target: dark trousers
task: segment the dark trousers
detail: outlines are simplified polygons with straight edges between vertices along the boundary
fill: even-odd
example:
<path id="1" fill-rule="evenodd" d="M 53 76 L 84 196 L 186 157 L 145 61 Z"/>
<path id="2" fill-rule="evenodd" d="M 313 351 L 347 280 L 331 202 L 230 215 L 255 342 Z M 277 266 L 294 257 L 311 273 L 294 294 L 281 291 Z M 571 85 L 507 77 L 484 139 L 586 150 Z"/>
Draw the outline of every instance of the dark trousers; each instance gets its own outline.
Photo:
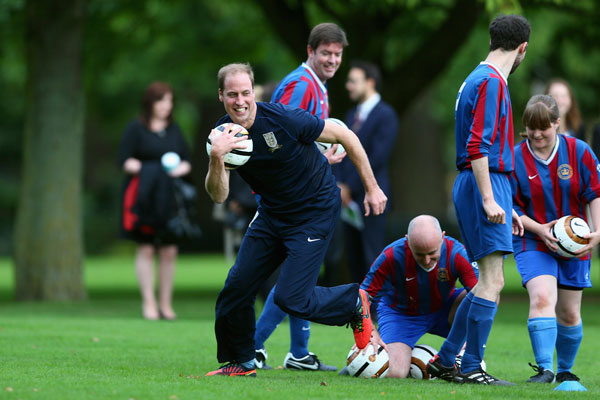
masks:
<path id="1" fill-rule="evenodd" d="M 255 320 L 254 304 L 257 292 L 261 285 L 280 264 L 281 268 L 275 292 L 275 303 L 284 311 L 297 317 L 328 325 L 344 325 L 352 319 L 356 306 L 358 290 L 358 284 L 343 285 L 329 288 L 316 286 L 318 277 L 340 208 L 335 207 L 312 218 L 298 221 L 283 221 L 266 216 L 261 212 L 251 224 L 243 238 L 235 264 L 230 270 L 224 286 L 217 299 L 216 310 L 215 330 L 217 341 L 217 357 L 219 362 L 245 362 L 253 359 L 255 354 L 254 344 Z"/>
<path id="2" fill-rule="evenodd" d="M 344 236 L 345 242 L 344 247 L 346 251 L 347 260 L 350 276 L 352 282 L 361 283 L 372 264 L 385 246 L 385 214 L 377 216 L 369 216 L 364 218 L 364 228 L 359 230 L 344 222 Z"/>

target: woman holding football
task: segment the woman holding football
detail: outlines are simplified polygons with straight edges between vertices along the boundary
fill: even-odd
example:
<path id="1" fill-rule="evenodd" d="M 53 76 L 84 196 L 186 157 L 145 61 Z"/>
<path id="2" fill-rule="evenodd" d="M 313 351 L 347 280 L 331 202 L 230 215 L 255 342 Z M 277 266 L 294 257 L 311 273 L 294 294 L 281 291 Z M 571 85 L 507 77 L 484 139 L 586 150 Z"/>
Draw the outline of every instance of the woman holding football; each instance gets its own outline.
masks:
<path id="1" fill-rule="evenodd" d="M 583 141 L 571 136 L 557 134 L 560 123 L 558 106 L 554 98 L 548 95 L 536 95 L 529 100 L 523 115 L 523 124 L 527 131 L 521 135 L 527 139 L 515 146 L 515 168 L 512 174 L 514 201 L 514 208 L 520 217 L 525 229 L 524 237 L 513 236 L 513 245 L 516 264 L 530 299 L 528 329 L 537 365 L 530 364 L 537 373 L 528 382 L 548 383 L 580 380 L 571 372 L 583 335 L 580 311 L 583 287 L 591 287 L 590 275 L 590 252 L 600 241 L 600 231 L 595 230 L 600 224 L 600 180 L 598 160 L 588 145 Z M 572 258 L 561 257 L 556 253 L 558 240 L 552 235 L 551 230 L 557 219 L 566 215 L 573 215 L 587 221 L 592 228 L 592 233 L 584 236 L 590 241 Z M 557 355 L 557 369 L 555 375 L 553 360 L 555 347 Z M 588 221 L 588 208 L 592 217 Z"/>

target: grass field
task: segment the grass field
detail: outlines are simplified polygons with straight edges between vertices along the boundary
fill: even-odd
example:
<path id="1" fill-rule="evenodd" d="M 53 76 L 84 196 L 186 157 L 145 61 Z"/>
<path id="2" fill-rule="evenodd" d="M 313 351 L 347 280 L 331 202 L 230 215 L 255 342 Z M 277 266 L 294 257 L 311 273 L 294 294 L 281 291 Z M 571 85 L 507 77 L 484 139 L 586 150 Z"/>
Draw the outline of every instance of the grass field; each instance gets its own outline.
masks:
<path id="1" fill-rule="evenodd" d="M 218 367 L 213 327 L 215 299 L 229 268 L 221 256 L 182 256 L 179 261 L 176 281 L 175 308 L 179 317 L 175 322 L 142 320 L 131 255 L 87 258 L 85 276 L 89 299 L 81 302 L 63 303 L 43 303 L 13 302 L 13 273 L 9 259 L 0 259 L 0 399 L 226 399 L 233 398 L 256 399 L 336 399 L 379 398 L 434 399 L 557 398 L 598 398 L 600 394 L 600 361 L 596 353 L 600 336 L 600 297 L 597 289 L 586 291 L 583 304 L 584 338 L 574 370 L 589 391 L 568 393 L 552 391 L 555 385 L 530 385 L 523 383 L 533 372 L 526 364 L 534 361 L 526 328 L 527 302 L 512 260 L 508 259 L 506 268 L 507 284 L 486 351 L 486 361 L 490 373 L 518 384 L 512 388 L 461 386 L 435 381 L 393 380 L 369 380 L 341 377 L 334 373 L 314 372 L 293 372 L 281 369 L 259 372 L 258 378 L 203 377 L 206 372 Z M 354 340 L 349 329 L 313 324 L 310 348 L 328 363 L 341 367 Z M 284 323 L 267 342 L 270 365 L 280 366 L 289 348 L 289 327 Z M 426 336 L 420 341 L 439 348 L 442 338 Z M 598 276 L 598 265 L 593 266 L 593 279 Z"/>

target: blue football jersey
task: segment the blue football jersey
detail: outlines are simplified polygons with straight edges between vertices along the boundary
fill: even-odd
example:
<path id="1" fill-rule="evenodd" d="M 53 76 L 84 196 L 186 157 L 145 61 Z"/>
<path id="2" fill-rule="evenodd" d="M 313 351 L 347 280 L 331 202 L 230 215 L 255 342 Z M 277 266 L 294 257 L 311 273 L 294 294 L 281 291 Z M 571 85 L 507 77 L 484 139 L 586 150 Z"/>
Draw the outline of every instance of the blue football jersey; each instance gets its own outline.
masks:
<path id="1" fill-rule="evenodd" d="M 514 208 L 519 215 L 526 215 L 542 225 L 566 215 L 574 215 L 587 221 L 585 206 L 600 195 L 600 177 L 598 160 L 591 148 L 584 141 L 560 134 L 557 137 L 557 145 L 548 160 L 542 160 L 534 155 L 529 146 L 528 140 L 524 140 L 515 147 L 515 169 L 512 175 L 514 202 Z M 513 236 L 513 245 L 515 254 L 528 250 L 550 252 L 541 239 L 533 233 L 526 230 L 523 237 Z"/>
<path id="2" fill-rule="evenodd" d="M 330 208 L 339 201 L 339 190 L 326 160 L 314 144 L 324 128 L 324 121 L 301 109 L 289 107 L 280 103 L 258 103 L 255 121 L 248 131 L 253 141 L 253 152 L 248 162 L 236 170 L 240 175 L 260 197 L 259 208 L 270 214 L 284 219 L 303 218 Z M 227 114 L 218 121 L 217 125 L 232 121 Z"/>
<path id="3" fill-rule="evenodd" d="M 455 290 L 455 284 L 457 277 L 466 289 L 470 290 L 477 284 L 478 275 L 475 263 L 470 263 L 464 246 L 454 238 L 445 235 L 443 240 L 440 257 L 435 267 L 430 271 L 426 271 L 417 264 L 411 251 L 406 238 L 402 238 L 388 245 L 373 263 L 361 285 L 362 289 L 366 290 L 374 298 L 407 315 L 421 315 L 433 313 L 441 309 L 450 299 Z"/>
<path id="4" fill-rule="evenodd" d="M 511 102 L 506 79 L 498 68 L 489 63 L 482 62 L 467 78 L 461 86 L 458 93 L 455 108 L 456 165 L 458 170 L 472 167 L 470 161 L 488 156 L 489 170 L 496 172 L 511 172 L 513 168 L 513 156 L 514 138 Z"/>

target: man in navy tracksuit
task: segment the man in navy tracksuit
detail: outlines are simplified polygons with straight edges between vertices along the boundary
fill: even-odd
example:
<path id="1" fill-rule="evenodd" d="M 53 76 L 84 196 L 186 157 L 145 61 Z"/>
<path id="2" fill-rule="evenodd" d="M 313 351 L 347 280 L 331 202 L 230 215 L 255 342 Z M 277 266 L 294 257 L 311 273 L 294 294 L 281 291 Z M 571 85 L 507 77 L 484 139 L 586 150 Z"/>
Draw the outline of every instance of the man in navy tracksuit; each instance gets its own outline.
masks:
<path id="1" fill-rule="evenodd" d="M 220 98 L 228 115 L 218 120 L 217 125 L 232 122 L 245 127 L 253 141 L 253 153 L 248 162 L 236 170 L 260 197 L 259 208 L 244 237 L 235 263 L 217 300 L 215 330 L 218 345 L 217 356 L 219 362 L 228 364 L 206 375 L 229 375 L 256 376 L 254 361 L 255 356 L 254 341 L 255 322 L 254 301 L 259 287 L 280 264 L 281 269 L 275 293 L 275 303 L 287 313 L 312 321 L 329 325 L 351 324 L 358 348 L 364 348 L 369 343 L 372 327 L 369 311 L 368 295 L 356 283 L 328 288 L 315 286 L 340 208 L 339 190 L 327 162 L 314 144 L 315 140 L 342 144 L 357 167 L 365 187 L 364 206 L 367 214 L 381 214 L 385 208 L 387 198 L 377 184 L 365 152 L 356 136 L 349 130 L 334 123 L 322 120 L 301 109 L 270 103 L 255 103 L 253 73 L 249 64 L 231 64 L 221 68 L 218 74 Z M 231 126 L 231 130 L 222 135 L 213 130 L 210 136 L 212 144 L 209 166 L 205 184 L 207 192 L 215 202 L 224 202 L 229 192 L 229 172 L 224 165 L 224 156 L 233 149 L 246 147 L 241 142 L 246 138 L 234 136 L 241 129 Z"/>

